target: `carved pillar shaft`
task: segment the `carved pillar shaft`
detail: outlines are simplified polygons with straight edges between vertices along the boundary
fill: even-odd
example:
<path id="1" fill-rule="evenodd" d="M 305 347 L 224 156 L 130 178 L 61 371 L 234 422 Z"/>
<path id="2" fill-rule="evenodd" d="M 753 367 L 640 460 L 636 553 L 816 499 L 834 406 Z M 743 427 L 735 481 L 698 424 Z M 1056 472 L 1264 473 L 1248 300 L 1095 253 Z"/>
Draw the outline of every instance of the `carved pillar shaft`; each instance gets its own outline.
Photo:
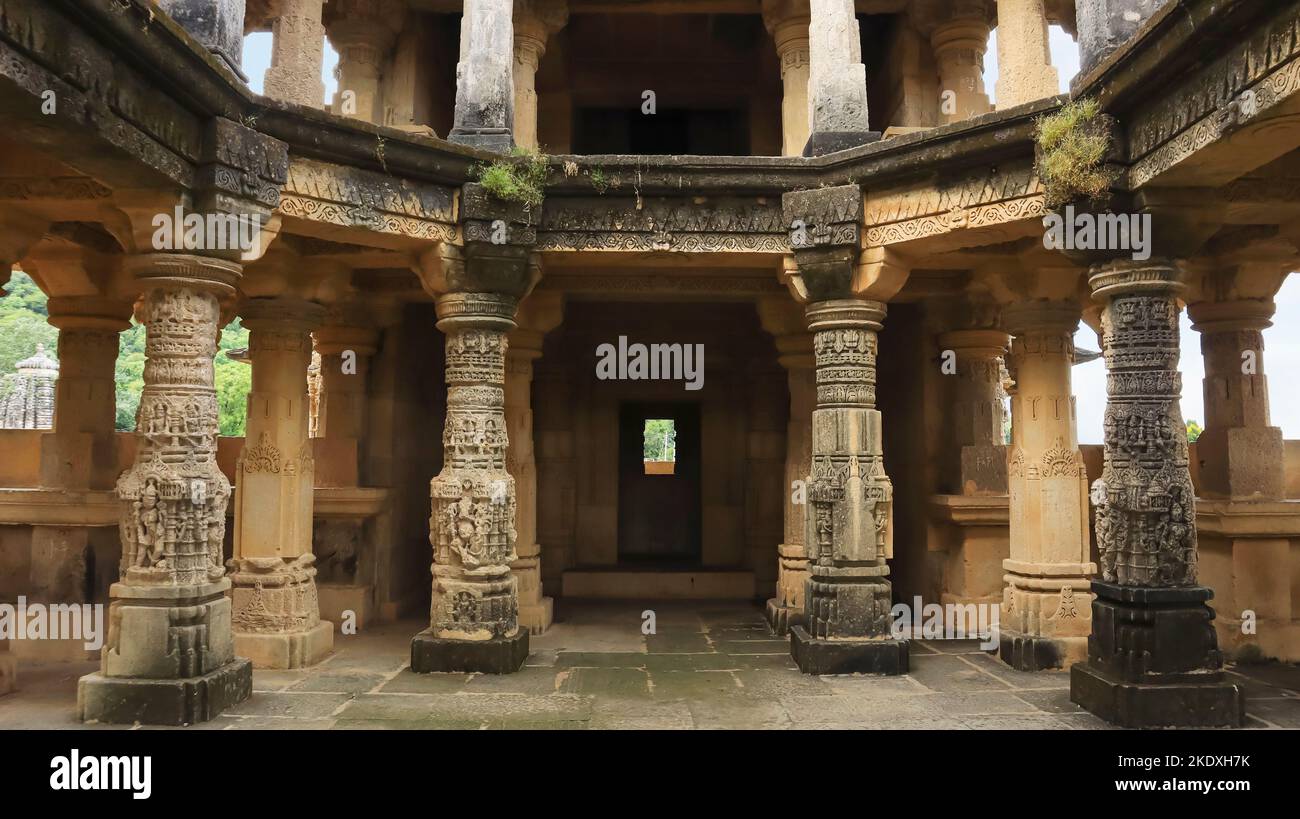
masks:
<path id="1" fill-rule="evenodd" d="M 371 359 L 378 350 L 379 329 L 349 325 L 327 325 L 315 331 L 315 350 L 320 356 L 320 386 L 317 409 L 317 436 L 328 460 L 323 473 L 318 467 L 317 483 L 323 486 L 361 486 L 361 468 L 365 455 L 363 449 L 367 433 L 369 396 L 367 389 Z"/>
<path id="2" fill-rule="evenodd" d="M 803 617 L 805 588 L 808 580 L 808 556 L 805 544 L 806 512 L 807 508 L 806 481 L 811 469 L 811 445 L 812 413 L 817 400 L 811 334 L 799 333 L 776 338 L 781 364 L 786 368 L 790 401 L 786 438 L 784 524 L 783 542 L 778 546 L 778 572 L 775 597 L 767 602 L 768 622 L 777 633 L 785 634 L 791 625 L 801 622 Z M 805 491 L 796 495 L 795 486 L 803 486 Z"/>
<path id="3" fill-rule="evenodd" d="M 511 148 L 514 123 L 514 83 L 513 79 L 514 45 L 513 0 L 465 0 L 461 24 L 460 57 L 457 67 L 457 88 L 454 121 L 448 140 L 503 152 Z"/>
<path id="4" fill-rule="evenodd" d="M 250 299 L 243 307 L 243 321 L 250 331 L 252 386 L 248 399 L 246 442 L 237 463 L 236 528 L 232 571 L 235 642 L 239 655 L 249 657 L 257 668 L 293 668 L 314 664 L 331 651 L 333 624 L 320 621 L 312 542 L 314 461 L 308 433 L 309 412 L 306 377 L 311 351 L 310 333 L 325 311 L 318 304 L 289 298 Z"/>
<path id="5" fill-rule="evenodd" d="M 446 293 L 437 300 L 438 325 L 446 337 L 447 412 L 443 437 L 444 466 L 431 483 L 432 509 L 430 537 L 434 551 L 431 626 L 413 641 L 412 667 L 416 672 L 471 669 L 499 673 L 516 670 L 527 653 L 527 629 L 520 629 L 518 583 L 509 566 L 516 561 L 516 485 L 506 466 L 508 441 L 504 400 L 507 335 L 515 326 L 516 298 L 490 293 Z M 478 645 L 459 657 L 452 643 Z"/>
<path id="6" fill-rule="evenodd" d="M 265 95 L 273 98 L 318 109 L 323 105 L 324 85 L 321 76 L 325 31 L 322 21 L 323 0 L 281 0 L 280 15 L 272 22 L 273 37 L 272 62 L 265 75 L 264 84 Z"/>
<path id="7" fill-rule="evenodd" d="M 808 105 L 811 136 L 805 155 L 819 155 L 860 145 L 879 137 L 869 130 L 865 67 L 862 62 L 859 28 L 852 0 L 810 0 Z"/>
<path id="8" fill-rule="evenodd" d="M 219 299 L 231 297 L 241 270 L 237 263 L 196 256 L 152 254 L 129 258 L 127 266 L 145 286 L 140 316 L 147 329 L 144 386 L 138 418 L 136 461 L 117 483 L 117 495 L 122 504 L 120 581 L 112 585 L 109 638 L 103 649 L 101 671 L 80 679 L 78 713 L 85 720 L 179 724 L 209 719 L 228 705 L 244 700 L 251 690 L 251 664 L 235 657 L 231 633 L 230 583 L 221 564 L 229 483 L 216 464 L 217 407 L 212 371 L 221 311 Z"/>
<path id="9" fill-rule="evenodd" d="M 956 122 L 991 111 L 983 80 L 984 59 L 989 33 L 989 26 L 981 16 L 955 20 L 936 26 L 931 35 L 931 44 L 940 74 L 941 95 L 952 94 L 952 98 L 940 97 L 943 102 L 951 102 L 951 108 L 940 108 L 945 122 Z"/>
<path id="10" fill-rule="evenodd" d="M 1268 389 L 1263 356 L 1263 330 L 1270 326 L 1275 304 L 1269 299 L 1245 299 L 1221 302 L 1202 302 L 1188 306 L 1194 329 L 1201 333 L 1201 349 L 1205 368 L 1204 389 L 1205 425 L 1197 444 L 1200 469 L 1201 497 L 1279 500 L 1285 495 L 1284 443 L 1281 429 L 1271 426 Z"/>
<path id="11" fill-rule="evenodd" d="M 406 15 L 405 5 L 397 0 L 331 0 L 325 11 L 328 36 L 340 57 L 336 72 L 339 83 L 332 107 L 332 112 L 374 123 L 382 123 L 382 74 L 385 63 Z"/>
<path id="12" fill-rule="evenodd" d="M 1102 579 L 1094 582 L 1093 625 L 1086 662 L 1072 667 L 1071 699 L 1106 719 L 1132 727 L 1163 725 L 1240 725 L 1243 699 L 1237 687 L 1223 680 L 1212 611 L 1206 604 L 1214 592 L 1196 584 L 1197 540 L 1193 489 L 1188 467 L 1188 445 L 1180 407 L 1178 296 L 1182 288 L 1176 263 L 1155 258 L 1144 262 L 1126 260 L 1094 265 L 1089 279 L 1095 300 L 1102 302 L 1103 347 L 1108 371 L 1104 473 L 1093 489 Z"/>
<path id="13" fill-rule="evenodd" d="M 1079 321 L 1080 307 L 1072 302 L 1035 301 L 1016 304 L 1003 311 L 1004 326 L 1013 334 L 1011 366 L 1017 387 L 1012 403 L 1012 441 L 1007 457 L 1007 477 L 1010 499 L 1010 555 L 1003 565 L 1006 572 L 1000 618 L 1002 660 L 1021 670 L 1065 667 L 1084 658 L 1090 623 L 1089 577 L 1096 569 L 1089 559 L 1087 479 L 1077 441 L 1075 404 L 1070 380 L 1074 353 L 1073 335 Z"/>
<path id="14" fill-rule="evenodd" d="M 783 84 L 782 110 L 783 156 L 800 156 L 809 139 L 810 127 L 808 93 L 810 57 L 808 18 L 802 17 L 781 22 L 773 27 L 773 32 Z"/>
<path id="15" fill-rule="evenodd" d="M 509 442 L 507 467 L 516 484 L 516 510 L 517 558 L 510 564 L 518 583 L 520 625 L 534 633 L 542 633 L 551 624 L 553 617 L 553 600 L 542 595 L 541 566 L 541 550 L 537 533 L 537 475 L 531 402 L 534 361 L 540 357 L 544 331 L 521 327 L 510 334 L 505 373 L 504 415 Z"/>
<path id="16" fill-rule="evenodd" d="M 1044 8 L 1044 0 L 997 0 L 998 65 L 999 77 L 996 84 L 997 109 L 1001 110 L 1059 94 L 1058 70 L 1051 63 L 1047 21 Z"/>

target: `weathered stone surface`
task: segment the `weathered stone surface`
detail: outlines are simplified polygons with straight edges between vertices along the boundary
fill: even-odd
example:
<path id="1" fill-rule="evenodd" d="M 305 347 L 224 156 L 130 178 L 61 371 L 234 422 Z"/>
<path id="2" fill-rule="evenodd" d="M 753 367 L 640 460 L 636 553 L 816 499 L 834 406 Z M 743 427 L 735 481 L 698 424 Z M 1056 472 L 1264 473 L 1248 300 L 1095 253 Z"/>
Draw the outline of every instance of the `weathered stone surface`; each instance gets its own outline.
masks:
<path id="1" fill-rule="evenodd" d="M 243 76 L 240 69 L 244 30 L 245 0 L 157 0 L 159 6 L 203 45 L 215 53 L 237 74 Z"/>
<path id="2" fill-rule="evenodd" d="M 457 65 L 457 88 L 454 125 L 448 137 L 451 141 L 500 152 L 508 151 L 513 145 L 514 112 L 513 63 L 514 43 L 513 0 L 466 0 L 461 24 L 460 59 Z"/>
<path id="3" fill-rule="evenodd" d="M 1147 19 L 1164 5 L 1167 0 L 1076 0 L 1076 17 L 1080 55 L 1080 73 L 1085 74 L 1125 43 L 1141 26 Z"/>
<path id="4" fill-rule="evenodd" d="M 110 677 L 97 672 L 80 679 L 78 688 L 77 711 L 80 720 L 114 724 L 187 725 L 211 720 L 229 707 L 249 699 L 252 691 L 252 664 L 249 660 L 237 659 L 203 675 L 170 679 L 143 679 Z"/>
<path id="5" fill-rule="evenodd" d="M 476 641 L 438 637 L 432 629 L 416 635 L 411 644 L 411 670 L 417 673 L 452 672 L 467 672 L 493 674 L 510 674 L 520 669 L 528 655 L 529 631 L 517 628 L 510 636 L 494 636 L 488 639 Z"/>
<path id="6" fill-rule="evenodd" d="M 859 29 L 852 0 L 810 0 L 811 15 L 809 29 L 810 65 L 808 83 L 808 98 L 811 133 L 803 152 L 805 156 L 818 156 L 854 147 L 879 139 L 880 134 L 869 129 L 866 74 L 862 59 Z"/>

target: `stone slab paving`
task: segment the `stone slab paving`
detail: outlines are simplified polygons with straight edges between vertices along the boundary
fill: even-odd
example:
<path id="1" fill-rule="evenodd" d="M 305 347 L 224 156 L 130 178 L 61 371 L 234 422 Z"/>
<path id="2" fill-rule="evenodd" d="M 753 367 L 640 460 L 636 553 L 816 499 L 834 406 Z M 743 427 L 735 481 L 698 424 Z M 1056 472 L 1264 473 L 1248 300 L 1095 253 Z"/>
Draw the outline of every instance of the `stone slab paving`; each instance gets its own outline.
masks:
<path id="1" fill-rule="evenodd" d="M 1070 702 L 1066 672 L 1019 673 L 980 649 L 976 641 L 913 642 L 910 675 L 898 677 L 846 676 L 813 677 L 801 674 L 789 657 L 787 641 L 772 637 L 757 606 L 731 603 L 559 602 L 557 623 L 545 635 L 533 637 L 527 665 L 514 675 L 449 674 L 417 675 L 407 669 L 410 638 L 425 625 L 414 621 L 375 626 L 356 636 L 336 635 L 336 652 L 311 670 L 254 672 L 254 696 L 213 721 L 184 730 L 280 728 L 301 729 L 717 729 L 746 728 L 911 729 L 1090 729 L 1111 727 Z M 0 698 L 0 729 L 109 727 L 77 723 L 74 715 L 76 679 L 97 667 L 92 662 L 20 667 L 20 691 Z M 1245 687 L 1250 728 L 1300 728 L 1300 666 L 1275 664 L 1233 667 L 1229 672 Z M 655 634 L 642 634 L 643 611 L 656 612 Z"/>

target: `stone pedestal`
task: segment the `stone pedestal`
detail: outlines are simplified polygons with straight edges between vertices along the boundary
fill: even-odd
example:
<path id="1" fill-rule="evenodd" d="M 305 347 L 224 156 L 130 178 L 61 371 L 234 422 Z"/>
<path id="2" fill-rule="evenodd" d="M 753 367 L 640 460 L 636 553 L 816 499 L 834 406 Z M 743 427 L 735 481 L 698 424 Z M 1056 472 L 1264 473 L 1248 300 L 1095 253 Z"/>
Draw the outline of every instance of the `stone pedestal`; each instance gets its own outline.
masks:
<path id="1" fill-rule="evenodd" d="M 295 668 L 319 662 L 332 649 L 333 625 L 320 620 L 312 547 L 314 462 L 308 431 L 307 369 L 311 354 L 310 332 L 325 313 L 321 305 L 290 298 L 260 298 L 247 301 L 242 308 L 244 326 L 249 327 L 252 386 L 248 399 L 246 444 L 237 462 L 235 554 L 229 565 L 233 591 L 235 647 L 259 668 Z"/>
<path id="2" fill-rule="evenodd" d="M 892 555 L 892 487 L 883 465 L 880 412 L 875 407 L 877 336 L 886 312 L 885 304 L 867 300 L 841 299 L 811 303 L 807 309 L 808 329 L 813 332 L 817 374 L 817 403 L 812 415 L 812 470 L 807 482 L 808 505 L 805 533 L 810 573 L 805 589 L 805 624 L 791 627 L 792 655 L 804 674 L 866 673 L 899 674 L 908 671 L 908 642 L 891 636 L 891 587 L 886 559 Z"/>
<path id="3" fill-rule="evenodd" d="M 1089 280 L 1095 298 L 1102 303 L 1103 344 L 1108 373 L 1104 472 L 1093 488 L 1102 579 L 1094 584 L 1093 627 L 1088 643 L 1088 660 L 1071 668 L 1071 700 L 1106 719 L 1128 727 L 1183 726 L 1240 726 L 1244 714 L 1241 689 L 1224 679 L 1208 601 L 1213 592 L 1197 584 L 1197 538 L 1193 490 L 1188 467 L 1188 445 L 1180 409 L 1178 297 L 1182 287 L 1176 265 L 1156 258 L 1146 262 L 1120 261 L 1094 265 Z"/>
<path id="4" fill-rule="evenodd" d="M 779 62 L 783 86 L 782 107 L 782 153 L 786 156 L 800 156 L 808 142 L 810 129 L 808 92 L 810 63 L 809 24 L 809 8 L 807 0 L 764 0 L 763 7 L 764 22 L 774 41 Z"/>
<path id="5" fill-rule="evenodd" d="M 865 67 L 862 62 L 860 36 L 853 0 L 810 0 L 809 50 L 810 60 L 808 92 L 810 138 L 802 153 L 806 156 L 818 156 L 859 146 L 880 139 L 880 133 L 871 131 L 869 126 Z"/>
<path id="6" fill-rule="evenodd" d="M 460 56 L 456 71 L 457 85 L 454 124 L 448 140 L 492 151 L 507 152 L 513 146 L 514 106 L 515 91 L 513 78 L 514 46 L 513 0 L 465 0 L 461 23 Z"/>
<path id="7" fill-rule="evenodd" d="M 1074 352 L 1073 335 L 1081 314 L 1078 304 L 1066 301 L 1036 300 L 1013 305 L 1003 311 L 1004 325 L 1013 335 L 1010 368 L 1017 384 L 1012 403 L 1013 424 L 1007 469 L 1010 504 L 1010 555 L 1003 565 L 1006 574 L 1000 615 L 1001 659 L 1021 671 L 1065 667 L 1084 658 L 1090 626 L 1090 577 L 1097 569 L 1089 559 L 1088 492 L 1086 473 L 1077 444 L 1075 403 L 1070 383 Z"/>
<path id="8" fill-rule="evenodd" d="M 80 679 L 77 709 L 80 719 L 114 723 L 184 724 L 210 719 L 227 706 L 245 699 L 251 691 L 251 662 L 235 657 L 231 628 L 230 583 L 220 562 L 230 485 L 216 463 L 217 407 L 212 368 L 220 317 L 219 298 L 231 298 L 241 270 L 239 264 L 199 256 L 154 254 L 128 258 L 127 266 L 145 285 L 140 316 L 146 327 L 146 362 L 137 431 L 137 461 L 118 481 L 116 492 L 122 504 L 120 581 L 111 587 L 110 632 L 101 655 L 101 671 Z"/>
<path id="9" fill-rule="evenodd" d="M 1044 0 L 997 0 L 998 65 L 999 77 L 996 84 L 996 105 L 998 111 L 1060 94 L 1058 71 L 1051 63 L 1047 22 L 1044 7 Z"/>
<path id="10" fill-rule="evenodd" d="M 520 627 L 518 581 L 509 568 L 516 560 L 516 484 L 506 467 L 507 439 L 504 399 L 507 334 L 515 327 L 516 298 L 489 293 L 444 293 L 437 300 L 438 327 L 446 334 L 447 412 L 443 438 L 444 467 L 431 483 L 432 509 L 430 538 L 434 548 L 431 626 L 412 640 L 411 670 L 420 673 L 448 671 L 494 673 L 517 671 L 528 652 L 528 629 Z"/>
<path id="11" fill-rule="evenodd" d="M 323 0 L 280 0 L 280 13 L 272 23 L 273 38 L 272 63 L 265 73 L 264 93 L 271 98 L 319 109 L 324 99 L 324 84 L 321 77 L 325 31 L 322 21 Z"/>

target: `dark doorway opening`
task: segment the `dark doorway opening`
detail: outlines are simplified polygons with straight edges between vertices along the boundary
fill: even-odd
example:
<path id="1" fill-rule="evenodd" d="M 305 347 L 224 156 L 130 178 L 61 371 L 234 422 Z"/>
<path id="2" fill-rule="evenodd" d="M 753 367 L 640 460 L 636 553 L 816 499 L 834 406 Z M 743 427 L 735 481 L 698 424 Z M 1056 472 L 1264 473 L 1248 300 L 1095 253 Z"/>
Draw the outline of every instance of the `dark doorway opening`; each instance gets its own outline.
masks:
<path id="1" fill-rule="evenodd" d="M 576 112 L 573 134 L 573 152 L 579 154 L 697 155 L 742 156 L 750 153 L 747 110 L 662 110 L 652 115 L 642 113 L 637 107 L 632 109 L 581 108 Z"/>
<path id="2" fill-rule="evenodd" d="M 673 567 L 698 565 L 701 560 L 701 466 L 700 405 L 696 403 L 627 403 L 620 407 L 619 446 L 619 466 L 618 553 L 620 563 Z"/>

